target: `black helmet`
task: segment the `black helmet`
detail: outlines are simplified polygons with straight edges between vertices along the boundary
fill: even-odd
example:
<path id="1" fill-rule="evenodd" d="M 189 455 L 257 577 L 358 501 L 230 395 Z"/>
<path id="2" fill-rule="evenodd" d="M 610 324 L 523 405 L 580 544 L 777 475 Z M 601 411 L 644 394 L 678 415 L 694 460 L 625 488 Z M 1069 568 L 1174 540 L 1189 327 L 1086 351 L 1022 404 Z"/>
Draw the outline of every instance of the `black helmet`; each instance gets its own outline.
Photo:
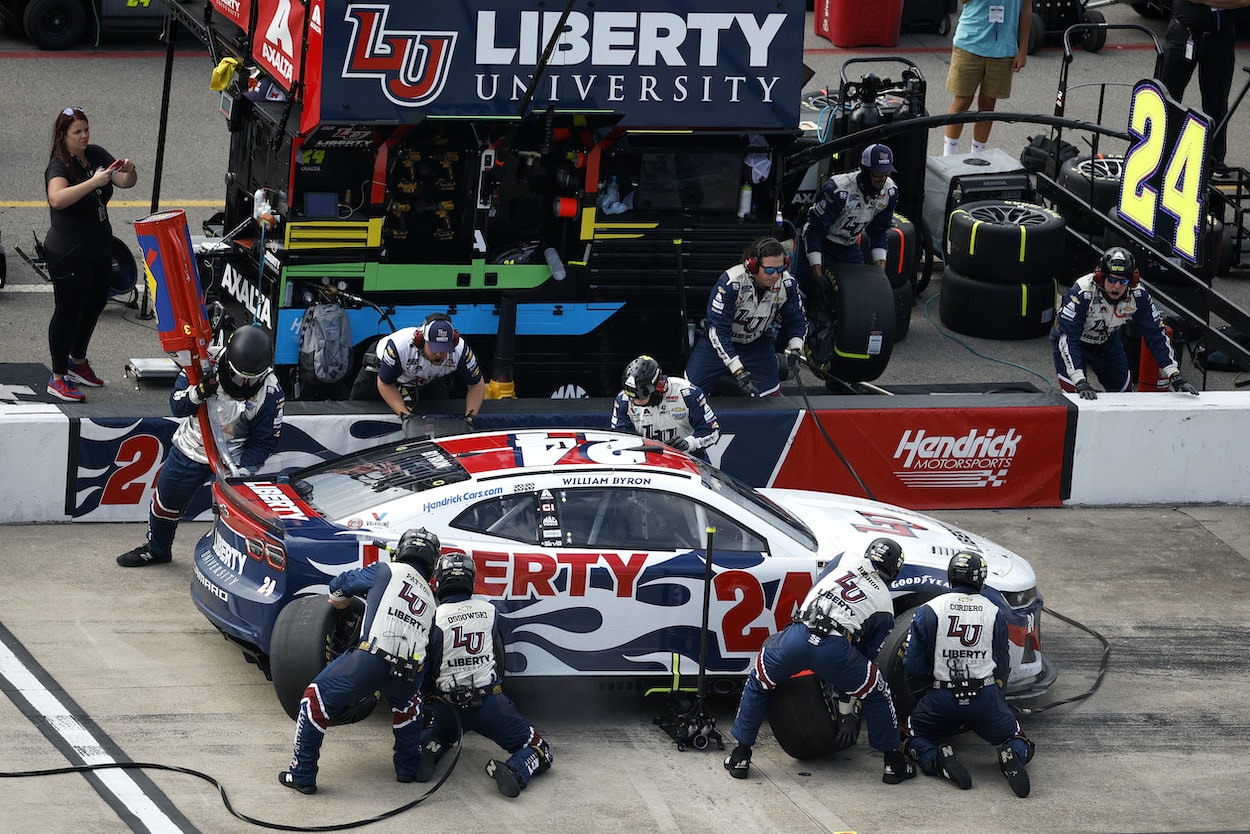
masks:
<path id="1" fill-rule="evenodd" d="M 247 399 L 259 391 L 272 367 L 273 359 L 272 341 L 264 329 L 256 325 L 246 325 L 236 329 L 228 338 L 224 361 L 218 368 L 219 383 L 228 395 L 236 399 Z"/>
<path id="2" fill-rule="evenodd" d="M 978 553 L 967 551 L 961 551 L 953 556 L 949 562 L 947 574 L 950 587 L 961 586 L 968 586 L 980 592 L 987 577 L 988 571 L 984 558 Z"/>
<path id="3" fill-rule="evenodd" d="M 394 553 L 394 561 L 414 565 L 427 581 L 432 575 L 440 553 L 441 545 L 438 537 L 424 528 L 414 528 L 406 531 L 401 537 Z"/>
<path id="4" fill-rule="evenodd" d="M 811 633 L 821 636 L 827 636 L 836 629 L 836 622 L 832 615 L 834 604 L 832 598 L 823 593 L 817 595 L 805 604 L 798 615 L 797 620 L 805 624 Z"/>
<path id="5" fill-rule="evenodd" d="M 472 594 L 475 586 L 476 568 L 472 558 L 460 551 L 452 551 L 440 556 L 435 564 L 433 576 L 435 593 L 440 600 L 454 593 Z"/>
<path id="6" fill-rule="evenodd" d="M 902 547 L 895 540 L 883 537 L 873 540 L 866 549 L 865 554 L 878 572 L 889 581 L 895 579 L 903 567 L 904 561 L 904 555 Z"/>
<path id="7" fill-rule="evenodd" d="M 622 382 L 622 387 L 627 396 L 631 399 L 650 401 L 653 394 L 658 391 L 662 394 L 667 385 L 667 379 L 663 374 L 657 361 L 650 356 L 642 355 L 631 361 L 624 371 Z"/>
<path id="8" fill-rule="evenodd" d="M 1100 283 L 1104 283 L 1106 277 L 1111 276 L 1127 280 L 1131 286 L 1136 270 L 1134 256 L 1129 250 L 1123 247 L 1116 246 L 1106 249 L 1102 257 L 1099 266 Z"/>

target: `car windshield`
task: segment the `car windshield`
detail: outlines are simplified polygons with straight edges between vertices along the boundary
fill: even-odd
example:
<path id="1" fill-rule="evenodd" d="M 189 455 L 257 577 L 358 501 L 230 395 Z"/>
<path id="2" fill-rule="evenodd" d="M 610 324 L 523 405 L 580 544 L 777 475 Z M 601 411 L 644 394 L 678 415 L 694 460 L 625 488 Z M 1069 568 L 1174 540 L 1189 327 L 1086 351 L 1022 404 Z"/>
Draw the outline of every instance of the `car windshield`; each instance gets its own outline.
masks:
<path id="1" fill-rule="evenodd" d="M 732 501 L 752 515 L 788 532 L 794 539 L 813 551 L 818 550 L 818 541 L 809 528 L 799 519 L 783 508 L 748 485 L 700 460 L 694 459 L 700 470 L 702 482 L 707 488 Z"/>
<path id="2" fill-rule="evenodd" d="M 290 485 L 302 499 L 326 518 L 335 519 L 346 518 L 392 500 L 429 489 L 471 479 L 469 473 L 441 447 L 432 442 L 416 443 L 403 441 L 371 449 L 299 472 L 290 479 Z"/>

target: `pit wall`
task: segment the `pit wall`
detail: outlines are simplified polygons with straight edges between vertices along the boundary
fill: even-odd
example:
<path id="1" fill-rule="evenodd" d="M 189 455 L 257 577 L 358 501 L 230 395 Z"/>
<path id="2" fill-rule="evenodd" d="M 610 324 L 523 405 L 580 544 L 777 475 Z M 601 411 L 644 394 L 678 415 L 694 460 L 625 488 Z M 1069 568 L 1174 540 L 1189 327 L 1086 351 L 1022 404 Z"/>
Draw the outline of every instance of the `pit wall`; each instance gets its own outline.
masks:
<path id="1" fill-rule="evenodd" d="M 1197 398 L 1182 394 L 1104 394 L 1091 403 L 1061 394 L 940 394 L 811 398 L 811 412 L 801 398 L 713 400 L 723 434 L 711 452 L 712 462 L 751 485 L 842 492 L 918 509 L 999 508 L 1211 503 L 1250 504 L 1250 455 L 1244 447 L 1250 392 L 1206 392 Z M 176 424 L 173 418 L 130 413 L 118 406 L 0 404 L 0 523 L 145 520 L 159 468 Z M 263 471 L 277 475 L 401 437 L 396 419 L 365 403 L 290 403 L 278 449 Z M 610 399 L 492 401 L 478 420 L 480 430 L 541 426 L 562 432 L 607 427 Z M 188 517 L 209 518 L 210 494 L 206 487 L 193 504 Z M 442 432 L 464 426 L 458 420 L 429 417 L 430 428 Z"/>

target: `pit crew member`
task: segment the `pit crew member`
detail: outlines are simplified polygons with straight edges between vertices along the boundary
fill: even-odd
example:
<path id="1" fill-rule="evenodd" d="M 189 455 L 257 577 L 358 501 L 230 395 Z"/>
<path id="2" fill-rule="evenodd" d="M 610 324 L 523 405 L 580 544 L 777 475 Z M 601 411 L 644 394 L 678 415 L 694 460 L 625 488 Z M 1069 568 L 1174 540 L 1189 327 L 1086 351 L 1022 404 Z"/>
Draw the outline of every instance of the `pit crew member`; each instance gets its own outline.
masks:
<path id="1" fill-rule="evenodd" d="M 367 594 L 361 644 L 341 654 L 318 674 L 304 692 L 296 727 L 293 759 L 289 770 L 278 773 L 279 784 L 305 794 L 315 794 L 319 754 L 331 719 L 372 692 L 380 692 L 391 706 L 392 728 L 395 737 L 393 760 L 397 782 L 412 783 L 421 763 L 422 697 L 422 670 L 437 603 L 428 583 L 441 548 L 438 537 L 422 528 L 409 529 L 400 538 L 391 563 L 380 562 L 339 574 L 329 582 L 329 603 L 340 610 L 350 608 L 353 596 Z"/>
<path id="2" fill-rule="evenodd" d="M 870 746 L 884 754 L 883 782 L 893 785 L 915 776 L 916 770 L 901 750 L 898 723 L 888 682 L 873 660 L 895 624 L 889 585 L 905 563 L 902 547 L 892 539 L 878 538 L 871 542 L 862 556 L 840 554 L 823 570 L 792 623 L 765 642 L 748 677 L 732 729 L 737 745 L 723 763 L 734 779 L 748 777 L 751 751 L 766 712 L 771 689 L 806 668 L 841 694 L 861 700 L 867 720 Z"/>
<path id="3" fill-rule="evenodd" d="M 704 460 L 708 460 L 706 449 L 716 444 L 720 434 L 718 421 L 702 390 L 681 377 L 665 376 L 655 358 L 643 355 L 631 361 L 623 373 L 622 390 L 615 398 L 610 427 L 617 430 L 631 431 L 649 439 L 657 440 Z"/>
<path id="4" fill-rule="evenodd" d="M 968 728 L 997 748 L 1000 766 L 1016 797 L 1028 797 L 1031 783 L 1025 766 L 1034 754 L 1034 744 L 1024 735 L 1003 694 L 1010 663 L 1008 625 L 995 603 L 980 593 L 988 573 L 984 558 L 976 552 L 959 552 L 950 559 L 947 574 L 950 591 L 920 606 L 913 618 L 903 664 L 914 690 L 925 686 L 925 692 L 903 727 L 907 755 L 927 774 L 946 778 L 965 790 L 972 787 L 971 775 L 955 756 L 952 745 L 941 740 Z"/>
<path id="5" fill-rule="evenodd" d="M 898 189 L 889 174 L 896 171 L 891 149 L 883 144 L 872 144 L 863 150 L 859 170 L 834 175 L 821 187 L 804 223 L 802 234 L 813 281 L 822 277 L 824 261 L 840 263 L 864 263 L 859 238 L 861 232 L 869 236 L 872 262 L 884 269 L 888 252 L 888 234 L 898 202 Z"/>

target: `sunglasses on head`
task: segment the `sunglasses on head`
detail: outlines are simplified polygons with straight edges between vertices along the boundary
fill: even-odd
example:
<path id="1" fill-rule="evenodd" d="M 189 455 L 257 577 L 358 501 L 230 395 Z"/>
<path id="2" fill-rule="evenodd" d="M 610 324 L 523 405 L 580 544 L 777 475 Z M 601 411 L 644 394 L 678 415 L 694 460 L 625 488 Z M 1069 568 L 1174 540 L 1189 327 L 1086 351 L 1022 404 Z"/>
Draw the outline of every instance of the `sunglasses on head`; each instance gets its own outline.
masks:
<path id="1" fill-rule="evenodd" d="M 79 107 L 68 107 L 62 111 L 62 115 L 69 117 L 71 117 L 77 114 L 85 116 L 85 111 Z"/>
<path id="2" fill-rule="evenodd" d="M 1111 283 L 1124 285 L 1128 285 L 1131 280 L 1129 276 L 1122 276 L 1108 275 L 1103 278 L 1107 283 Z"/>
<path id="3" fill-rule="evenodd" d="M 773 267 L 761 265 L 759 269 L 766 274 L 771 275 L 784 272 L 785 268 L 785 265 L 773 266 Z"/>

